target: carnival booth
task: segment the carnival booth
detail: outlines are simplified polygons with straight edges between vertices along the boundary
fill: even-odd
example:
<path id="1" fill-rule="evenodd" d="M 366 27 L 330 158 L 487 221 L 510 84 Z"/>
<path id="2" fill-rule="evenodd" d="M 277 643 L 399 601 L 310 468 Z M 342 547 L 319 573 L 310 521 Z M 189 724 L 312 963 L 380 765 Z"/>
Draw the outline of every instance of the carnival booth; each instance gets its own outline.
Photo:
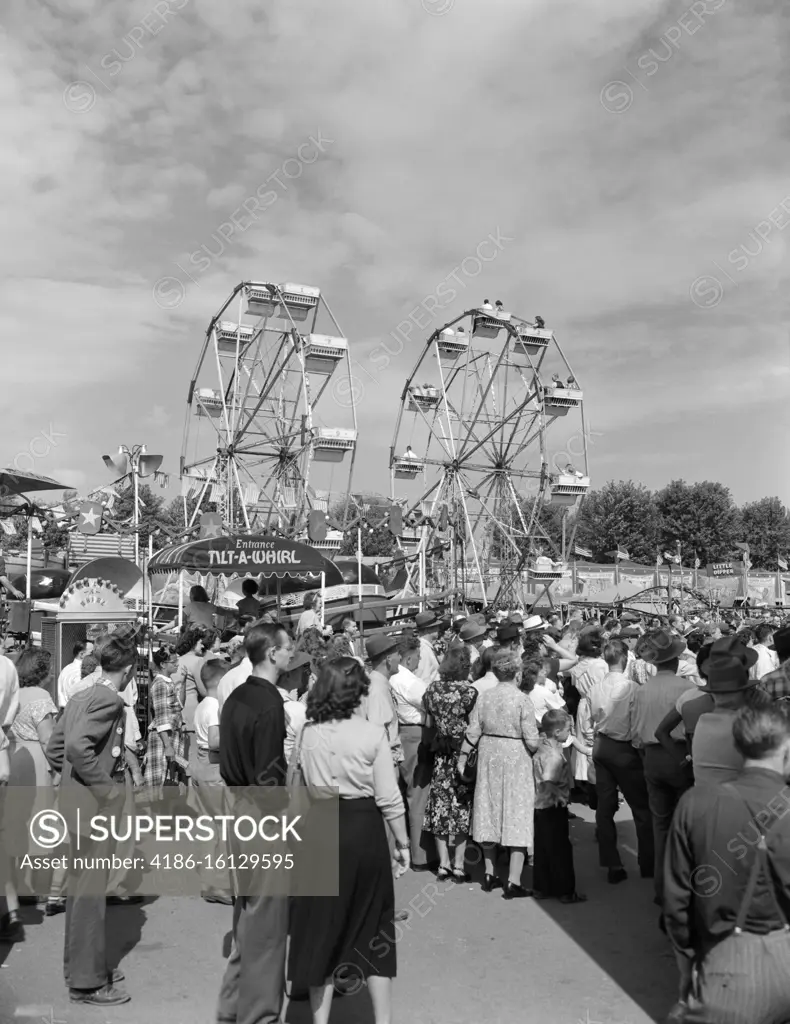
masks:
<path id="1" fill-rule="evenodd" d="M 293 540 L 263 535 L 240 535 L 219 537 L 175 544 L 156 552 L 148 562 L 148 573 L 152 577 L 148 598 L 172 592 L 173 583 L 177 586 L 178 608 L 178 628 L 183 625 L 185 589 L 188 585 L 200 584 L 206 588 L 212 598 L 219 603 L 232 581 L 250 578 L 258 580 L 260 593 L 274 595 L 279 613 L 283 593 L 320 588 L 322 599 L 326 596 L 327 581 L 342 585 L 342 577 L 334 565 L 313 547 Z"/>
<path id="2" fill-rule="evenodd" d="M 41 625 L 41 646 L 52 654 L 53 678 L 57 678 L 64 667 L 72 661 L 74 644 L 88 639 L 90 628 L 100 624 L 111 633 L 123 626 L 127 628 L 133 627 L 137 620 L 137 613 L 128 607 L 124 595 L 112 581 L 99 578 L 83 578 L 71 584 L 56 603 L 42 602 L 36 605 L 44 613 Z"/>

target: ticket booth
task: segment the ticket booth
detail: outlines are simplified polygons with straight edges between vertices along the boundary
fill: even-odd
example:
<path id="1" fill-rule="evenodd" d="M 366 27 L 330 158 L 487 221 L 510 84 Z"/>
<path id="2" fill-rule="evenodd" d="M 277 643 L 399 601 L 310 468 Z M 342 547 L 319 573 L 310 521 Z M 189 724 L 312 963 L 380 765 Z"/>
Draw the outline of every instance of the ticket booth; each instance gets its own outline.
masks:
<path id="1" fill-rule="evenodd" d="M 73 660 L 73 647 L 79 641 L 86 641 L 90 626 L 135 625 L 138 616 L 136 612 L 128 608 L 123 593 L 114 583 L 101 578 L 91 579 L 79 579 L 68 587 L 58 601 L 54 611 L 48 606 L 41 623 L 41 647 L 51 652 L 55 681 L 65 666 Z"/>

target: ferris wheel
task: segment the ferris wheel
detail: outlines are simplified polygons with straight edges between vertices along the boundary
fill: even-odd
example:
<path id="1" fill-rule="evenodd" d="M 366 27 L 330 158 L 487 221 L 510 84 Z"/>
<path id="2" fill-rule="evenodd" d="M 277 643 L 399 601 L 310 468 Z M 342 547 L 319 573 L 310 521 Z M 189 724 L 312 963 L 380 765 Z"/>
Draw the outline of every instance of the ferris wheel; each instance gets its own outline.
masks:
<path id="1" fill-rule="evenodd" d="M 414 529 L 401 540 L 402 549 L 416 548 L 422 573 L 433 577 L 435 584 L 476 596 L 485 604 L 524 603 L 526 590 L 546 586 L 567 572 L 562 555 L 541 524 L 540 513 L 546 503 L 570 509 L 589 488 L 582 391 L 554 334 L 539 317 L 529 322 L 485 300 L 480 307 L 468 310 L 430 335 L 403 389 L 390 456 L 393 501 L 401 500 L 405 522 Z M 573 465 L 549 457 L 549 433 L 560 423 L 564 437 L 573 418 L 581 422 Z"/>
<path id="2" fill-rule="evenodd" d="M 292 537 L 303 534 L 308 513 L 314 508 L 326 509 L 332 492 L 350 493 L 358 434 L 348 343 L 319 288 L 291 283 L 241 282 L 210 322 L 189 388 L 180 468 L 183 496 L 197 498 L 189 516 L 185 499 L 185 520 L 190 527 L 210 502 L 230 530 L 264 530 Z M 343 396 L 343 403 L 332 401 L 332 391 Z"/>

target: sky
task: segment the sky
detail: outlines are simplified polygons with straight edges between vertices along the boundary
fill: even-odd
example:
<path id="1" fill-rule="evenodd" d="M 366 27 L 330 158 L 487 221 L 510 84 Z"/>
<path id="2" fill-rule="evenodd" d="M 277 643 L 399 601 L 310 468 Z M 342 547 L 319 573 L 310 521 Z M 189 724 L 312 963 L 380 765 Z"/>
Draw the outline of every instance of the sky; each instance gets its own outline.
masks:
<path id="1" fill-rule="evenodd" d="M 790 504 L 787 453 L 790 352 L 786 293 L 790 212 L 786 19 L 779 0 L 668 2 L 653 0 L 355 0 L 233 0 L 67 0 L 63 3 L 6 0 L 0 13 L 0 110 L 5 136 L 0 161 L 0 215 L 7 241 L 0 254 L 1 463 L 50 474 L 81 490 L 109 482 L 100 457 L 120 444 L 146 443 L 177 477 L 188 385 L 208 321 L 240 280 L 296 281 L 320 286 L 351 345 L 360 429 L 355 486 L 383 490 L 400 392 L 428 332 L 488 296 L 526 318 L 539 313 L 554 330 L 584 391 L 592 485 L 612 479 L 636 479 L 655 489 L 672 479 L 723 481 L 740 503 L 776 493 Z M 399 348 L 391 339 L 400 322 L 455 271 L 459 297 Z M 456 270 L 491 235 L 508 239 L 474 276 Z M 379 357 L 384 342 L 394 354 L 384 368 Z"/>

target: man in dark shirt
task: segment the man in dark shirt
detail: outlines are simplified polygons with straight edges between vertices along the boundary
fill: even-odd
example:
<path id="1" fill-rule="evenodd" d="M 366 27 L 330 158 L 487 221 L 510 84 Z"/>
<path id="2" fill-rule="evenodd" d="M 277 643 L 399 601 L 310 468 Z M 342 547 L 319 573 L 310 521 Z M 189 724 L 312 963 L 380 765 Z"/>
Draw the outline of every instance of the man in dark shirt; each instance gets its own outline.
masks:
<path id="1" fill-rule="evenodd" d="M 245 579 L 242 584 L 242 592 L 244 596 L 239 602 L 236 609 L 240 622 L 242 625 L 249 621 L 255 621 L 261 617 L 262 611 L 262 606 L 255 596 L 258 592 L 258 584 L 256 580 L 252 579 Z"/>
<path id="2" fill-rule="evenodd" d="M 786 929 L 790 908 L 790 792 L 784 780 L 790 776 L 790 712 L 783 704 L 741 710 L 733 727 L 734 744 L 745 760 L 743 772 L 730 784 L 692 788 L 680 799 L 670 831 L 665 866 L 664 920 L 681 969 L 681 994 L 688 1002 L 688 1024 L 725 1021 L 729 1024 L 751 1024 L 755 1021 L 782 1021 L 790 1019 L 790 932 Z"/>
<path id="3" fill-rule="evenodd" d="M 282 626 L 265 624 L 251 627 L 245 637 L 245 651 L 252 664 L 252 675 L 232 692 L 223 705 L 220 721 L 220 773 L 225 784 L 232 787 L 283 786 L 285 782 L 284 744 L 286 729 L 283 699 L 276 686 L 277 679 L 288 667 L 294 645 Z M 284 996 L 286 946 L 288 923 L 288 897 L 238 891 L 234 894 L 233 945 L 220 992 L 217 1024 L 274 1024 L 280 1020 Z"/>

